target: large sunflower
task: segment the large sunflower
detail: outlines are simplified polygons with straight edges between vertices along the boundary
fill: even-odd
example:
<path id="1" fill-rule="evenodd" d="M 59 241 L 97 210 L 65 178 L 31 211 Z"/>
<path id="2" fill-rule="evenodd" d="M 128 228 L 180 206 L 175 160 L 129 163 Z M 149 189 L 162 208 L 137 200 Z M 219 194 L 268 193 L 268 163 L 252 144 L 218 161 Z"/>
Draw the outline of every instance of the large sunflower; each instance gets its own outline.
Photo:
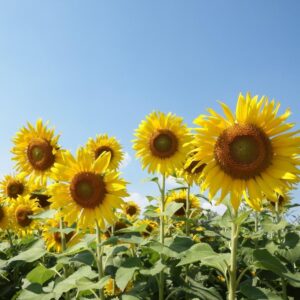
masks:
<path id="1" fill-rule="evenodd" d="M 59 231 L 53 231 L 53 229 L 58 230 L 60 227 L 59 220 L 55 219 L 48 219 L 44 225 L 43 229 L 42 236 L 44 240 L 48 251 L 54 251 L 59 253 L 62 252 L 62 242 L 61 235 Z M 66 234 L 65 233 L 66 247 L 70 247 L 74 245 L 80 241 L 80 234 L 73 231 L 70 232 Z"/>
<path id="2" fill-rule="evenodd" d="M 277 201 L 276 193 L 283 195 L 288 186 L 299 179 L 299 164 L 300 142 L 299 131 L 289 131 L 294 125 L 285 121 L 291 113 L 288 109 L 283 115 L 277 115 L 280 104 L 272 100 L 270 103 L 266 97 L 262 97 L 259 101 L 257 96 L 251 98 L 250 93 L 245 96 L 239 94 L 235 116 L 225 103 L 220 103 L 226 117 L 221 116 L 209 108 L 210 116 L 201 115 L 193 122 L 201 127 L 196 129 L 197 134 L 194 143 L 196 149 L 192 160 L 207 164 L 201 173 L 204 179 L 202 190 L 208 189 L 210 198 L 214 197 L 221 190 L 219 203 L 229 194 L 233 208 L 238 209 L 242 196 L 251 201 L 259 203 L 259 199 L 266 197 L 271 200 Z"/>
<path id="3" fill-rule="evenodd" d="M 27 127 L 22 127 L 13 140 L 15 146 L 11 150 L 14 155 L 12 159 L 16 161 L 16 168 L 18 171 L 22 171 L 34 178 L 44 185 L 51 174 L 51 169 L 55 162 L 61 162 L 61 151 L 58 144 L 59 136 L 54 136 L 54 129 L 48 129 L 40 119 L 36 122 L 35 128 L 31 123 L 27 122 Z"/>
<path id="4" fill-rule="evenodd" d="M 104 152 L 110 152 L 111 156 L 109 164 L 108 169 L 112 169 L 114 170 L 119 168 L 120 163 L 123 159 L 123 154 L 122 149 L 120 144 L 115 137 L 110 137 L 106 134 L 102 134 L 104 135 L 97 135 L 95 139 L 90 138 L 88 141 L 86 146 L 89 151 L 94 158 L 96 159 Z"/>
<path id="5" fill-rule="evenodd" d="M 4 198 L 12 199 L 16 199 L 19 195 L 23 196 L 31 192 L 36 189 L 37 185 L 31 180 L 28 181 L 26 178 L 26 174 L 24 172 L 16 175 L 8 175 L 4 176 L 4 178 L 0 183 L 0 190 Z"/>
<path id="6" fill-rule="evenodd" d="M 7 207 L 1 205 L 0 208 L 0 230 L 4 230 L 8 228 L 9 226 L 9 222 L 10 224 L 9 219 L 10 221 L 9 217 L 9 214 L 7 208 Z"/>
<path id="7" fill-rule="evenodd" d="M 12 226 L 16 234 L 22 237 L 32 233 L 39 228 L 39 222 L 35 219 L 29 217 L 42 211 L 38 204 L 37 200 L 30 199 L 30 195 L 25 196 L 18 196 L 17 199 L 13 200 L 8 208 L 8 211 L 12 221 Z"/>
<path id="8" fill-rule="evenodd" d="M 71 225 L 76 221 L 78 227 L 83 229 L 95 227 L 95 220 L 97 220 L 101 228 L 105 229 L 105 219 L 108 223 L 113 224 L 116 218 L 113 210 L 122 206 L 123 202 L 122 197 L 128 196 L 126 189 L 126 182 L 119 178 L 119 173 L 108 169 L 111 154 L 108 152 L 102 154 L 95 160 L 85 148 L 80 148 L 75 159 L 70 152 L 63 153 L 63 164 L 55 164 L 53 171 L 60 182 L 49 186 L 49 193 L 52 197 L 48 200 L 51 202 L 51 207 L 60 210 L 66 222 Z"/>
<path id="9" fill-rule="evenodd" d="M 183 189 L 185 190 L 175 191 L 171 192 L 167 197 L 166 202 L 166 204 L 173 202 L 180 203 L 184 205 L 173 214 L 177 217 L 184 217 L 186 213 L 187 190 Z M 189 209 L 195 213 L 200 211 L 200 204 L 199 200 L 194 194 L 190 194 L 189 197 Z"/>
<path id="10" fill-rule="evenodd" d="M 166 114 L 159 112 L 154 112 L 149 115 L 140 123 L 139 127 L 136 131 L 135 136 L 138 138 L 134 140 L 133 149 L 137 151 L 135 155 L 141 159 L 143 169 L 147 167 L 150 173 L 159 172 L 166 175 L 173 173 L 175 169 L 180 167 L 184 161 L 189 148 L 188 143 L 190 140 L 190 135 L 187 127 L 183 122 L 182 118 L 170 113 Z"/>

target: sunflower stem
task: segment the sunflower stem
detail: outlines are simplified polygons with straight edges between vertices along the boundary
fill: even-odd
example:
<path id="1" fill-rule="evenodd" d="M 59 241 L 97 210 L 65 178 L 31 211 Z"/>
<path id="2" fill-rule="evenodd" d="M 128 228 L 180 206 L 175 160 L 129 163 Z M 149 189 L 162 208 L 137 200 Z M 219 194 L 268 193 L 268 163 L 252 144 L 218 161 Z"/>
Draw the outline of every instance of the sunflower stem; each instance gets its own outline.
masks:
<path id="1" fill-rule="evenodd" d="M 96 226 L 96 255 L 97 259 L 96 260 L 98 271 L 98 277 L 99 281 L 102 279 L 104 274 L 103 269 L 102 257 L 101 240 L 101 233 L 98 222 L 99 221 L 95 220 Z M 105 299 L 103 290 L 102 287 L 99 291 L 99 295 L 101 300 L 103 300 Z"/>
<path id="2" fill-rule="evenodd" d="M 237 282 L 236 277 L 237 277 L 236 273 L 237 267 L 237 256 L 238 236 L 238 232 L 239 230 L 238 225 L 236 222 L 238 214 L 238 210 L 233 209 L 232 218 L 231 239 L 231 257 L 230 261 L 229 278 L 229 300 L 235 300 L 236 298 L 236 294 Z"/>
<path id="3" fill-rule="evenodd" d="M 186 204 L 185 215 L 185 232 L 187 237 L 189 237 L 190 233 L 189 219 L 190 209 L 190 186 L 188 183 L 187 190 Z M 186 278 L 185 276 L 185 281 L 188 285 L 188 277 L 189 265 L 186 265 L 185 268 Z M 188 299 L 188 295 L 187 292 L 185 298 Z"/>
<path id="4" fill-rule="evenodd" d="M 13 255 L 17 254 L 16 253 L 12 238 L 11 233 L 8 228 L 7 230 L 8 238 L 10 245 L 10 246 L 12 250 Z"/>
<path id="5" fill-rule="evenodd" d="M 258 218 L 258 214 L 255 210 L 254 214 L 255 220 L 254 218 L 255 223 L 255 227 L 254 229 L 256 235 L 258 231 L 258 220 L 259 222 Z M 258 238 L 259 237 L 255 236 L 255 240 L 254 241 L 255 245 L 255 249 L 257 249 L 258 245 Z"/>
<path id="6" fill-rule="evenodd" d="M 60 217 L 59 228 L 60 226 L 60 233 L 61 247 L 61 251 L 62 253 L 66 251 L 66 238 L 63 230 L 64 228 L 64 226 L 63 217 Z M 63 265 L 63 269 L 64 273 L 63 277 L 66 279 L 67 278 L 69 274 L 68 273 L 68 269 L 67 265 Z M 66 297 L 65 295 L 66 300 L 69 300 L 70 298 L 69 292 L 66 292 Z"/>
<path id="7" fill-rule="evenodd" d="M 164 230 L 165 223 L 164 225 L 165 218 L 164 214 L 165 210 L 165 183 L 166 177 L 164 173 L 162 177 L 161 197 L 160 210 L 161 210 L 160 221 L 160 243 L 164 246 Z M 162 270 L 159 275 L 159 300 L 163 300 L 164 298 L 164 275 L 163 270 Z M 163 260 L 163 257 L 161 253 L 161 260 Z"/>

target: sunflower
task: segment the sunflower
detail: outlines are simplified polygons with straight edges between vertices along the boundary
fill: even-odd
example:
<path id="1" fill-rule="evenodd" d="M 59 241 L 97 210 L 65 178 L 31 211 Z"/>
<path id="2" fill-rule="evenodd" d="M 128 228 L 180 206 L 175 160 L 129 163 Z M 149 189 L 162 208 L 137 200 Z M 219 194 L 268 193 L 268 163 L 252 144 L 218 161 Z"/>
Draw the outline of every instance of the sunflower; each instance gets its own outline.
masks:
<path id="1" fill-rule="evenodd" d="M 198 160 L 193 160 L 193 155 L 189 154 L 185 162 L 181 168 L 177 169 L 176 170 L 176 176 L 180 178 L 183 178 L 188 185 L 199 184 L 200 184 L 201 180 L 202 171 L 206 165 L 205 163 L 201 164 Z"/>
<path id="2" fill-rule="evenodd" d="M 189 149 L 188 145 L 190 140 L 190 135 L 187 126 L 183 122 L 182 118 L 170 113 L 166 114 L 159 112 L 153 112 L 144 119 L 136 130 L 135 136 L 138 138 L 134 140 L 133 150 L 136 150 L 136 156 L 141 159 L 143 169 L 147 167 L 150 173 L 159 172 L 166 175 L 172 174 L 175 170 L 175 169 L 180 167 L 184 161 L 187 153 Z"/>
<path id="3" fill-rule="evenodd" d="M 122 149 L 120 144 L 115 137 L 108 137 L 107 133 L 102 135 L 97 135 L 95 139 L 90 138 L 87 143 L 86 147 L 93 157 L 96 159 L 103 153 L 106 152 L 110 152 L 111 156 L 108 168 L 114 170 L 118 169 L 120 164 L 123 159 L 123 154 Z"/>
<path id="4" fill-rule="evenodd" d="M 265 197 L 273 201 L 277 201 L 274 191 L 283 196 L 286 188 L 293 182 L 299 180 L 299 164 L 300 142 L 299 131 L 288 131 L 295 125 L 284 122 L 290 115 L 289 109 L 281 115 L 277 115 L 280 105 L 273 100 L 269 102 L 267 98 L 263 96 L 258 102 L 258 96 L 251 98 L 250 93 L 245 96 L 239 94 L 235 116 L 225 103 L 221 103 L 226 118 L 218 114 L 214 110 L 209 109 L 210 116 L 201 115 L 193 122 L 201 127 L 196 129 L 196 136 L 193 142 L 196 149 L 192 160 L 200 162 L 196 165 L 206 164 L 202 172 L 203 179 L 202 190 L 208 190 L 211 199 L 220 191 L 219 203 L 229 194 L 232 205 L 236 211 L 240 204 L 242 196 L 252 202 L 257 202 Z"/>
<path id="5" fill-rule="evenodd" d="M 4 176 L 4 178 L 0 183 L 0 190 L 4 198 L 13 199 L 15 199 L 20 195 L 24 196 L 32 191 L 36 188 L 36 186 L 32 180 L 27 181 L 26 176 L 26 175 L 24 172 L 16 175 L 8 175 Z"/>
<path id="6" fill-rule="evenodd" d="M 9 226 L 9 214 L 7 208 L 7 207 L 1 205 L 0 208 L 0 230 L 4 230 L 8 228 Z"/>
<path id="7" fill-rule="evenodd" d="M 101 228 L 105 229 L 105 221 L 112 225 L 115 221 L 116 217 L 113 210 L 122 206 L 123 202 L 122 197 L 128 196 L 126 189 L 126 182 L 119 178 L 119 173 L 113 170 L 108 170 L 111 155 L 110 152 L 102 153 L 95 161 L 86 148 L 79 148 L 75 159 L 70 152 L 66 151 L 63 155 L 63 164 L 55 164 L 53 171 L 60 182 L 51 185 L 48 190 L 51 197 L 49 200 L 52 208 L 60 210 L 66 222 L 71 225 L 76 221 L 79 228 L 85 229 L 94 227 L 96 219 Z"/>
<path id="8" fill-rule="evenodd" d="M 142 219 L 144 220 L 140 220 L 136 221 L 135 226 L 140 229 L 140 231 L 143 236 L 144 237 L 148 237 L 155 232 L 155 231 L 158 227 L 158 223 L 154 221 L 147 219 Z"/>
<path id="9" fill-rule="evenodd" d="M 48 219 L 44 225 L 43 229 L 42 236 L 44 240 L 48 251 L 53 251 L 58 253 L 62 252 L 62 246 L 61 233 L 58 231 L 53 231 L 53 229 L 57 230 L 60 229 L 60 221 L 57 219 Z M 80 238 L 80 234 L 73 232 L 75 231 L 68 232 L 70 233 L 65 234 L 66 246 L 70 247 L 74 245 L 79 242 Z"/>
<path id="10" fill-rule="evenodd" d="M 134 219 L 138 217 L 141 211 L 139 206 L 133 201 L 129 201 L 124 204 L 123 209 L 124 214 L 130 219 Z"/>
<path id="11" fill-rule="evenodd" d="M 48 129 L 40 119 L 36 122 L 35 128 L 29 121 L 27 124 L 27 128 L 23 127 L 16 135 L 13 140 L 15 146 L 13 147 L 11 151 L 14 155 L 12 159 L 16 161 L 16 170 L 24 172 L 32 178 L 39 182 L 45 185 L 47 178 L 51 176 L 51 170 L 55 162 L 61 162 L 61 151 L 58 145 L 59 136 L 54 136 L 54 129 Z"/>
<path id="12" fill-rule="evenodd" d="M 111 278 L 110 277 L 104 286 L 104 292 L 105 296 L 117 296 L 121 294 L 122 292 L 118 287 L 116 284 L 115 279 Z M 133 286 L 132 280 L 131 282 L 130 280 L 125 289 L 125 292 L 127 292 L 131 290 Z"/>
<path id="13" fill-rule="evenodd" d="M 275 212 L 276 210 L 276 204 L 278 201 L 278 211 L 281 212 L 285 209 L 287 205 L 291 203 L 291 196 L 288 192 L 284 195 L 277 195 L 278 198 L 276 202 L 267 200 L 269 209 Z"/>
<path id="14" fill-rule="evenodd" d="M 39 229 L 39 222 L 35 219 L 29 217 L 42 211 L 37 202 L 38 201 L 30 199 L 30 195 L 25 196 L 18 196 L 17 199 L 13 200 L 8 208 L 9 215 L 11 216 L 12 222 L 12 226 L 17 235 L 22 237 L 33 233 L 35 229 Z"/>
<path id="15" fill-rule="evenodd" d="M 181 217 L 185 216 L 186 212 L 186 204 L 187 194 L 187 190 L 183 189 L 185 190 L 175 191 L 171 192 L 167 197 L 166 202 L 166 206 L 167 204 L 172 202 L 181 203 L 184 205 L 173 214 L 177 217 Z M 189 207 L 191 211 L 199 212 L 200 210 L 200 204 L 199 200 L 194 194 L 190 194 L 189 197 Z"/>

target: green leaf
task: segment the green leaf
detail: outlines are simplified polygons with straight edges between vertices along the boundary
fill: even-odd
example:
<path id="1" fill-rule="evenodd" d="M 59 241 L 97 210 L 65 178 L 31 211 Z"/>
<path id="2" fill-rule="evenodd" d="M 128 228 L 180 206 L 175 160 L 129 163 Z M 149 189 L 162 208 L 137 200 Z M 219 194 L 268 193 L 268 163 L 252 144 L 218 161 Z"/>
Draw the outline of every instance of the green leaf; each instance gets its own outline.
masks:
<path id="1" fill-rule="evenodd" d="M 235 224 L 240 225 L 244 223 L 244 222 L 249 216 L 251 212 L 252 211 L 243 211 L 245 212 L 240 213 L 236 219 L 234 221 Z"/>
<path id="2" fill-rule="evenodd" d="M 151 249 L 152 249 L 158 253 L 166 256 L 169 257 L 177 258 L 179 255 L 178 253 L 172 250 L 168 247 L 166 245 L 162 245 L 162 244 L 156 241 L 153 241 L 149 243 L 148 247 Z"/>
<path id="3" fill-rule="evenodd" d="M 89 251 L 87 250 L 83 250 L 85 251 L 80 252 L 70 259 L 70 261 L 75 261 L 80 262 L 87 265 L 92 265 L 94 262 L 94 258 L 93 254 Z"/>
<path id="4" fill-rule="evenodd" d="M 76 281 L 85 277 L 92 279 L 96 278 L 99 275 L 93 271 L 92 270 L 90 266 L 83 266 L 76 271 L 67 278 L 59 282 L 55 287 L 53 291 L 55 294 L 55 299 L 59 299 L 63 293 L 67 292 L 72 289 L 77 288 L 77 286 Z"/>
<path id="5" fill-rule="evenodd" d="M 173 238 L 165 239 L 165 243 L 170 249 L 179 253 L 185 251 L 186 251 L 191 248 L 191 247 L 194 243 L 192 239 L 188 237 L 182 236 L 175 236 L 175 238 Z"/>
<path id="6" fill-rule="evenodd" d="M 55 271 L 48 269 L 44 266 L 41 264 L 28 273 L 26 277 L 30 282 L 34 283 L 38 283 L 42 285 L 56 274 Z"/>
<path id="7" fill-rule="evenodd" d="M 247 282 L 246 284 L 241 284 L 240 289 L 241 293 L 250 300 L 261 300 L 266 299 L 275 300 L 279 300 L 283 299 L 279 296 L 275 294 L 270 290 L 262 288 L 260 288 L 252 286 Z"/>
<path id="8" fill-rule="evenodd" d="M 176 211 L 178 211 L 183 205 L 183 203 L 171 202 L 167 204 L 164 214 L 165 216 L 172 217 Z"/>
<path id="9" fill-rule="evenodd" d="M 27 250 L 8 260 L 7 263 L 8 264 L 14 261 L 19 261 L 32 262 L 37 260 L 43 256 L 44 256 L 47 251 L 45 250 L 43 241 L 41 240 L 39 240 L 35 243 Z"/>
<path id="10" fill-rule="evenodd" d="M 76 281 L 76 285 L 78 292 L 90 290 L 99 289 L 103 288 L 107 281 L 109 280 L 110 276 L 106 276 L 102 278 L 101 279 L 101 280 L 95 283 L 87 278 L 84 277 L 77 280 Z"/>
<path id="11" fill-rule="evenodd" d="M 269 233 L 274 232 L 278 232 L 280 230 L 285 228 L 288 224 L 285 220 L 282 219 L 278 224 L 274 224 L 270 219 L 267 219 L 262 222 L 262 226 L 265 232 Z"/>
<path id="12" fill-rule="evenodd" d="M 152 268 L 148 269 L 141 269 L 140 272 L 142 275 L 150 276 L 153 276 L 161 272 L 166 266 L 163 264 L 162 263 L 160 259 L 159 261 L 157 261 L 155 265 Z"/>
<path id="13" fill-rule="evenodd" d="M 52 219 L 55 215 L 57 212 L 56 210 L 50 209 L 45 211 L 44 211 L 38 214 L 32 215 L 28 217 L 31 219 Z"/>
<path id="14" fill-rule="evenodd" d="M 138 270 L 140 268 L 141 264 L 139 259 L 130 257 L 120 265 L 122 266 L 117 270 L 115 278 L 117 286 L 123 291 L 124 291 L 129 282 L 132 278 L 136 270 Z"/>
<path id="15" fill-rule="evenodd" d="M 182 255 L 182 259 L 181 260 L 177 265 L 178 266 L 180 266 L 197 262 L 208 256 L 212 256 L 216 255 L 216 254 L 211 247 L 211 246 L 205 243 L 200 243 L 194 245 Z"/>
<path id="16" fill-rule="evenodd" d="M 287 271 L 286 267 L 281 263 L 279 259 L 271 254 L 268 250 L 264 249 L 258 249 L 253 252 L 254 259 L 256 260 L 255 263 L 257 267 L 267 270 L 269 270 L 282 277 L 284 272 L 285 274 Z"/>

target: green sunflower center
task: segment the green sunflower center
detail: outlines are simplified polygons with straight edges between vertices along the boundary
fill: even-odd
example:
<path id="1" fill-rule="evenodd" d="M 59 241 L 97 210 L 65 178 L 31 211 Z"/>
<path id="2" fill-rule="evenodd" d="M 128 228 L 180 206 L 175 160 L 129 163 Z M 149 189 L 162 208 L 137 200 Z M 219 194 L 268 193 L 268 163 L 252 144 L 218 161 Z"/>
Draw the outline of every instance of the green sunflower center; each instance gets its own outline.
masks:
<path id="1" fill-rule="evenodd" d="M 27 156 L 30 163 L 34 169 L 38 170 L 43 171 L 49 168 L 54 164 L 55 160 L 55 156 L 53 153 L 53 148 L 50 143 L 50 142 L 44 139 L 39 138 L 35 138 L 30 141 L 30 142 L 27 149 Z"/>
<path id="2" fill-rule="evenodd" d="M 218 138 L 215 145 L 214 152 L 215 158 L 222 170 L 233 178 L 242 179 L 250 179 L 262 173 L 271 163 L 273 156 L 273 151 L 270 139 L 263 130 L 252 124 L 236 124 L 224 130 Z"/>
<path id="3" fill-rule="evenodd" d="M 72 180 L 70 185 L 70 189 L 71 195 L 74 201 L 82 207 L 85 208 L 94 208 L 100 205 L 104 200 L 107 193 L 104 181 L 102 176 L 96 174 L 91 172 L 80 172 L 74 176 Z"/>
<path id="4" fill-rule="evenodd" d="M 32 210 L 31 209 L 27 207 L 23 207 L 21 206 L 16 209 L 15 215 L 17 222 L 21 227 L 25 227 L 29 226 L 32 221 L 33 220 L 28 217 L 33 214 Z"/>
<path id="5" fill-rule="evenodd" d="M 8 183 L 7 188 L 7 193 L 8 197 L 16 199 L 19 196 L 17 195 L 22 195 L 24 191 L 24 186 L 21 182 L 17 181 L 12 181 Z"/>
<path id="6" fill-rule="evenodd" d="M 102 146 L 98 147 L 95 151 L 95 159 L 97 159 L 102 153 L 106 152 L 110 152 L 111 156 L 111 161 L 113 157 L 113 150 L 108 146 Z"/>
<path id="7" fill-rule="evenodd" d="M 150 141 L 150 149 L 153 155 L 158 157 L 161 158 L 168 158 L 172 156 L 177 152 L 178 146 L 178 140 L 176 136 L 172 131 L 165 129 L 161 130 L 160 130 L 153 135 Z"/>

